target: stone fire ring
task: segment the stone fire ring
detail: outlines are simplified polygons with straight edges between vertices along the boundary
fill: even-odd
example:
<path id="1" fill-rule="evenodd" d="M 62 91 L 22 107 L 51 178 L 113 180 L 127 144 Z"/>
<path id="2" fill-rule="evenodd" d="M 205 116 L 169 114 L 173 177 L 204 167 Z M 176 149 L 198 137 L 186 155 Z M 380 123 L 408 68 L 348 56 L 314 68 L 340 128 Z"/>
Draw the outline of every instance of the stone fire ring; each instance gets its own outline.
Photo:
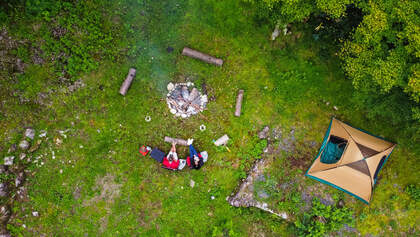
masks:
<path id="1" fill-rule="evenodd" d="M 167 86 L 168 92 L 166 100 L 171 113 L 178 117 L 187 118 L 191 116 L 199 113 L 203 111 L 206 107 L 207 101 L 208 103 L 207 95 L 202 95 L 198 89 L 194 87 L 194 83 L 188 82 L 186 83 L 169 83 Z"/>

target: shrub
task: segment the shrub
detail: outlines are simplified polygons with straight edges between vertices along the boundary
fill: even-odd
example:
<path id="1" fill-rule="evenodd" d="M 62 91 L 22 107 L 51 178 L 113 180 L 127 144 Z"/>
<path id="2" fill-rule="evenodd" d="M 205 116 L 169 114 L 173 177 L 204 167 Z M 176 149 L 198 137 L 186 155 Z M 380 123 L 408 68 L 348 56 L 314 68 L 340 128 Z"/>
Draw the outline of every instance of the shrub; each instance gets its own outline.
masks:
<path id="1" fill-rule="evenodd" d="M 340 230 L 344 224 L 352 226 L 354 224 L 353 213 L 350 209 L 344 208 L 338 208 L 334 206 L 327 206 L 323 204 L 316 198 L 312 201 L 312 208 L 310 212 L 306 212 L 303 217 L 295 222 L 295 227 L 297 228 L 299 236 L 323 236 L 328 233 Z"/>

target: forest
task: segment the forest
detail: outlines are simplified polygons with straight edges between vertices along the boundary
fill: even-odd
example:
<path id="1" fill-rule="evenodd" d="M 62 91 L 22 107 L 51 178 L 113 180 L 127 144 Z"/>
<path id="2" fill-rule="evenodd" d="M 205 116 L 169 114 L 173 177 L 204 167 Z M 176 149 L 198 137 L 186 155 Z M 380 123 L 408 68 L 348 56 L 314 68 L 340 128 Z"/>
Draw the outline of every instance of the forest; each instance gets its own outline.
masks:
<path id="1" fill-rule="evenodd" d="M 419 157 L 420 151 L 420 2 L 387 0 L 225 0 L 86 0 L 17 0 L 0 2 L 0 158 L 0 235 L 13 236 L 418 236 L 420 217 Z M 323 138 L 333 117 L 396 145 L 374 182 L 370 202 L 366 204 L 345 192 L 307 177 L 306 173 L 324 147 Z M 140 155 L 142 145 L 168 152 L 171 148 L 165 137 L 192 139 L 195 149 L 208 153 L 208 159 L 199 170 L 185 168 L 178 171 L 165 169 L 148 155 Z M 170 96 L 187 85 L 201 96 L 199 111 L 185 109 L 188 117 L 175 112 L 185 101 L 174 104 Z M 235 206 L 229 201 L 252 177 L 250 192 L 251 204 Z M 214 56 L 214 65 L 189 57 L 186 48 Z M 125 94 L 118 93 L 130 69 L 134 69 L 135 75 Z M 178 157 L 183 160 L 191 153 L 187 145 L 176 144 Z M 235 113 L 238 91 L 243 93 L 239 113 Z M 216 141 L 225 134 L 230 138 L 220 147 Z"/>

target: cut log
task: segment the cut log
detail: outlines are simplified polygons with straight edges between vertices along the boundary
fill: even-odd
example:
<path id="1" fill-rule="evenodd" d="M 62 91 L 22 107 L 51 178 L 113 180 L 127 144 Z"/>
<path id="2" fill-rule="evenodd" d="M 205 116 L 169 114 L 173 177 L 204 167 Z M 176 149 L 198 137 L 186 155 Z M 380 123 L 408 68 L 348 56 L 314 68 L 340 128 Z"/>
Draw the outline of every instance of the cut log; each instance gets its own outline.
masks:
<path id="1" fill-rule="evenodd" d="M 215 141 L 214 144 L 217 146 L 226 145 L 229 139 L 228 135 L 224 134 L 226 135 L 224 135 Z"/>
<path id="2" fill-rule="evenodd" d="M 199 59 L 208 63 L 217 65 L 218 66 L 222 66 L 223 64 L 223 60 L 218 58 L 216 58 L 207 54 L 202 53 L 198 51 L 185 47 L 182 52 L 182 55 L 188 56 L 194 58 Z"/>
<path id="3" fill-rule="evenodd" d="M 187 141 L 182 139 L 173 138 L 165 136 L 164 141 L 170 143 L 176 143 L 177 145 L 188 146 Z"/>
<path id="4" fill-rule="evenodd" d="M 127 76 L 120 89 L 119 93 L 124 96 L 127 92 L 136 74 L 136 69 L 132 68 L 130 68 Z"/>
<path id="5" fill-rule="evenodd" d="M 198 97 L 199 95 L 199 91 L 195 88 L 193 88 L 190 93 L 189 96 L 188 101 L 192 101 Z"/>
<path id="6" fill-rule="evenodd" d="M 242 101 L 243 101 L 244 90 L 239 90 L 236 102 L 235 115 L 235 116 L 239 117 L 241 114 Z"/>

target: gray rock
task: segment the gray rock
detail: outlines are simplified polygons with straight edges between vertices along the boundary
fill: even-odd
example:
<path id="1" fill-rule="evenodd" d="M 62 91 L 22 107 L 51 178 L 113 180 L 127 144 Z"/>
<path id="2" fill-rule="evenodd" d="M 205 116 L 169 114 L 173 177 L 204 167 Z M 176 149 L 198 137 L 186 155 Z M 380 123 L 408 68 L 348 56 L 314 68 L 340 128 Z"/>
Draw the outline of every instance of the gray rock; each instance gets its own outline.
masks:
<path id="1" fill-rule="evenodd" d="M 30 146 L 29 142 L 25 140 L 22 140 L 19 144 L 20 149 L 25 150 L 27 150 Z"/>
<path id="2" fill-rule="evenodd" d="M 266 180 L 265 176 L 263 175 L 265 174 L 261 174 L 257 176 L 256 181 L 265 182 Z"/>
<path id="3" fill-rule="evenodd" d="M 192 189 L 195 185 L 195 181 L 191 179 L 190 182 L 190 186 Z"/>
<path id="4" fill-rule="evenodd" d="M 31 138 L 29 139 L 33 140 L 35 136 L 35 130 L 31 128 L 27 128 L 25 131 L 24 135 L 26 136 L 24 137 Z"/>
<path id="5" fill-rule="evenodd" d="M 7 172 L 6 171 L 6 166 L 2 165 L 0 165 L 0 174 Z"/>
<path id="6" fill-rule="evenodd" d="M 13 156 L 8 156 L 4 158 L 4 165 L 11 166 L 9 165 L 13 165 L 13 162 L 15 157 Z"/>
<path id="7" fill-rule="evenodd" d="M 20 161 L 21 160 L 25 159 L 27 155 L 25 153 L 21 153 L 19 156 Z"/>
<path id="8" fill-rule="evenodd" d="M 33 211 L 32 214 L 32 216 L 37 217 L 39 216 L 39 213 L 37 211 Z"/>
<path id="9" fill-rule="evenodd" d="M 25 176 L 23 172 L 22 172 L 20 173 L 19 173 L 17 177 L 15 179 L 15 186 L 17 187 L 21 186 L 21 183 L 22 185 L 25 179 Z"/>
<path id="10" fill-rule="evenodd" d="M 270 196 L 268 193 L 263 190 L 261 190 L 257 192 L 258 197 L 264 199 L 271 197 Z"/>
<path id="11" fill-rule="evenodd" d="M 328 194 L 326 194 L 324 198 L 320 198 L 320 202 L 325 205 L 329 206 L 334 204 L 335 202 L 333 198 Z"/>
<path id="12" fill-rule="evenodd" d="M 264 139 L 268 138 L 270 129 L 268 126 L 265 126 L 262 131 L 261 130 L 258 134 L 258 136 L 260 139 Z"/>
<path id="13" fill-rule="evenodd" d="M 16 151 L 17 147 L 17 145 L 16 144 L 12 144 L 8 150 L 8 153 L 12 153 Z"/>
<path id="14" fill-rule="evenodd" d="M 6 197 L 8 194 L 8 188 L 6 183 L 0 183 L 0 197 Z"/>

